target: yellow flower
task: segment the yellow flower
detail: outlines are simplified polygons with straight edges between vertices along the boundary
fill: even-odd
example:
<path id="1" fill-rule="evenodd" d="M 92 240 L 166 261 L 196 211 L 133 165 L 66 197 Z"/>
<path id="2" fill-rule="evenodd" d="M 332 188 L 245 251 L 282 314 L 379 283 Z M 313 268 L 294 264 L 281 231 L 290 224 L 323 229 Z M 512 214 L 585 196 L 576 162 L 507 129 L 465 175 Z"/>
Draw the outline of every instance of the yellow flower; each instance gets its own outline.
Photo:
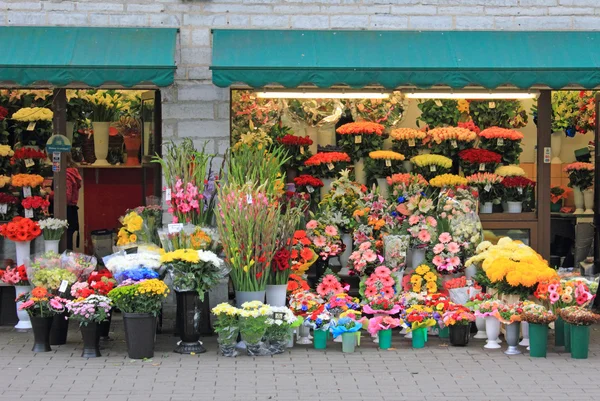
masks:
<path id="1" fill-rule="evenodd" d="M 131 240 L 129 241 L 133 243 L 137 242 L 137 236 L 135 234 L 131 234 L 129 238 Z"/>
<path id="2" fill-rule="evenodd" d="M 4 157 L 8 156 L 12 156 L 14 155 L 14 151 L 12 149 L 9 145 L 0 145 L 0 156 Z"/>
<path id="3" fill-rule="evenodd" d="M 429 266 L 425 265 L 421 265 L 417 267 L 415 271 L 417 274 L 422 276 L 423 275 L 430 271 L 430 270 Z"/>
<path id="4" fill-rule="evenodd" d="M 26 122 L 43 121 L 51 121 L 53 117 L 53 113 L 50 109 L 46 108 L 34 107 L 26 107 L 20 109 L 12 115 L 12 119 L 16 121 Z"/>
<path id="5" fill-rule="evenodd" d="M 470 109 L 468 101 L 464 99 L 460 99 L 459 101 L 458 99 L 457 109 L 458 107 L 459 112 L 468 114 Z"/>
<path id="6" fill-rule="evenodd" d="M 452 165 L 452 160 L 449 158 L 444 156 L 432 154 L 426 154 L 414 156 L 411 160 L 414 164 L 420 167 L 435 165 L 445 168 L 450 168 Z"/>
<path id="7" fill-rule="evenodd" d="M 0 175 L 0 188 L 2 188 L 11 182 L 11 177 L 2 175 Z"/>
<path id="8" fill-rule="evenodd" d="M 197 251 L 193 249 L 179 249 L 174 251 L 166 253 L 161 256 L 161 263 L 168 263 L 176 261 L 181 261 L 191 263 L 198 263 L 200 259 Z"/>
<path id="9" fill-rule="evenodd" d="M 372 159 L 377 160 L 397 160 L 402 161 L 406 158 L 401 154 L 393 151 L 383 150 L 379 150 L 377 151 L 373 151 L 369 153 L 369 157 Z"/>
<path id="10" fill-rule="evenodd" d="M 520 167 L 515 165 L 508 165 L 506 166 L 500 166 L 495 170 L 495 174 L 505 177 L 520 176 L 525 176 L 526 174 L 524 170 Z"/>
<path id="11" fill-rule="evenodd" d="M 430 293 L 436 293 L 438 289 L 437 284 L 434 282 L 428 282 L 426 285 L 427 291 Z"/>
<path id="12" fill-rule="evenodd" d="M 463 177 L 457 175 L 451 174 L 443 174 L 432 178 L 429 182 L 431 186 L 440 188 L 447 187 L 451 187 L 467 185 L 467 179 Z"/>
<path id="13" fill-rule="evenodd" d="M 429 272 L 424 275 L 425 280 L 429 283 L 434 282 L 434 284 L 437 280 L 437 277 L 435 273 L 431 272 Z"/>

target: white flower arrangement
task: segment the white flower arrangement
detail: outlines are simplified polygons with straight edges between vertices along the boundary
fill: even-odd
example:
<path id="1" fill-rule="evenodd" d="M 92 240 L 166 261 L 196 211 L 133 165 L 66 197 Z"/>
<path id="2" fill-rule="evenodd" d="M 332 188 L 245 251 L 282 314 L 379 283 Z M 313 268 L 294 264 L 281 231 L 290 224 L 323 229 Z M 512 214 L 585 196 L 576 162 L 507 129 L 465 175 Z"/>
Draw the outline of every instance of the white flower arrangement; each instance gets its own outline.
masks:
<path id="1" fill-rule="evenodd" d="M 47 218 L 49 219 L 40 220 L 38 223 L 43 233 L 44 240 L 60 240 L 66 228 L 68 228 L 68 221 L 54 218 Z"/>
<path id="2" fill-rule="evenodd" d="M 212 263 L 215 267 L 219 268 L 223 268 L 224 261 L 215 254 L 214 252 L 210 251 L 198 250 L 198 255 L 200 260 L 204 262 L 208 262 Z"/>
<path id="3" fill-rule="evenodd" d="M 289 325 L 293 324 L 297 319 L 297 318 L 289 308 L 285 307 L 279 307 L 269 306 L 270 313 L 273 317 L 267 318 L 266 325 L 275 325 L 280 326 L 284 324 Z M 284 319 L 275 319 L 274 317 L 280 317 L 275 315 L 281 314 Z"/>
<path id="4" fill-rule="evenodd" d="M 138 268 L 146 268 L 154 270 L 157 270 L 161 267 L 160 254 L 151 252 L 142 252 L 144 253 L 126 254 L 124 255 L 120 254 L 116 254 L 104 260 L 106 267 L 114 276 L 126 270 Z"/>

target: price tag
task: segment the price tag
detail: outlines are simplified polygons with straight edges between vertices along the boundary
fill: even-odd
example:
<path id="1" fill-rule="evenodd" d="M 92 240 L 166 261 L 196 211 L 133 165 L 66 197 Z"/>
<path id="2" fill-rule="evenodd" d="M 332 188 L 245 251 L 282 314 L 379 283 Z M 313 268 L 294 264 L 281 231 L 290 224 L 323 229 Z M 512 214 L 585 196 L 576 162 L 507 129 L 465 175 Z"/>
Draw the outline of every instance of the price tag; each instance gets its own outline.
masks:
<path id="1" fill-rule="evenodd" d="M 362 135 L 357 135 L 354 140 L 355 144 L 361 144 L 362 142 Z"/>
<path id="2" fill-rule="evenodd" d="M 36 123 L 37 122 L 30 122 L 27 127 L 26 130 L 29 131 L 33 131 L 35 129 Z"/>
<path id="3" fill-rule="evenodd" d="M 479 171 L 485 171 L 485 163 L 480 163 L 479 167 Z"/>
<path id="4" fill-rule="evenodd" d="M 523 194 L 523 189 L 522 187 L 518 187 L 517 190 L 519 194 Z"/>
<path id="5" fill-rule="evenodd" d="M 504 145 L 504 141 L 503 138 L 498 138 L 497 140 L 497 144 L 498 146 L 502 146 Z"/>
<path id="6" fill-rule="evenodd" d="M 458 148 L 457 141 L 455 140 L 451 140 L 451 145 L 453 149 L 454 149 Z"/>
<path id="7" fill-rule="evenodd" d="M 329 170 L 333 170 L 334 168 L 334 167 L 333 163 L 328 163 L 328 164 L 327 166 Z"/>
<path id="8" fill-rule="evenodd" d="M 435 102 L 434 102 L 436 106 L 440 107 L 443 106 L 443 102 L 442 104 L 441 100 L 435 100 Z"/>
<path id="9" fill-rule="evenodd" d="M 466 280 L 467 287 L 468 286 L 472 286 L 473 284 L 473 280 L 470 279 Z"/>
<path id="10" fill-rule="evenodd" d="M 31 187 L 27 186 L 26 186 L 24 187 L 23 188 L 23 195 L 26 199 L 27 198 L 32 196 L 32 192 Z"/>
<path id="11" fill-rule="evenodd" d="M 30 218 L 30 219 L 34 217 L 34 214 L 33 209 L 25 209 L 25 218 Z"/>
<path id="12" fill-rule="evenodd" d="M 168 233 L 170 234 L 174 234 L 178 233 L 183 230 L 183 223 L 171 223 L 173 224 L 168 224 Z"/>
<path id="13" fill-rule="evenodd" d="M 484 188 L 484 189 L 486 192 L 490 192 L 492 187 L 492 185 L 488 183 Z"/>
<path id="14" fill-rule="evenodd" d="M 165 200 L 167 201 L 171 201 L 172 197 L 171 189 L 169 188 L 168 187 L 165 191 Z"/>
<path id="15" fill-rule="evenodd" d="M 432 172 L 436 172 L 437 170 L 436 165 L 430 165 L 430 171 Z"/>
<path id="16" fill-rule="evenodd" d="M 27 159 L 25 159 L 25 167 L 28 168 L 34 166 L 35 164 L 33 160 L 34 159 L 29 158 Z"/>
<path id="17" fill-rule="evenodd" d="M 300 146 L 300 154 L 303 155 L 305 154 L 304 146 Z"/>
<path id="18" fill-rule="evenodd" d="M 313 193 L 314 191 L 314 190 L 313 186 L 308 185 L 307 188 L 308 193 Z"/>
<path id="19" fill-rule="evenodd" d="M 253 200 L 252 196 L 251 194 L 247 194 L 246 197 L 247 204 L 252 204 Z"/>
<path id="20" fill-rule="evenodd" d="M 493 102 L 489 102 L 489 105 L 488 105 L 490 109 L 494 109 L 496 106 L 495 102 L 491 101 Z"/>
<path id="21" fill-rule="evenodd" d="M 67 289 L 68 285 L 68 281 L 66 280 L 62 280 L 61 284 L 58 291 L 61 293 L 64 293 Z"/>
<path id="22" fill-rule="evenodd" d="M 6 214 L 8 211 L 8 204 L 0 204 L 0 214 Z"/>
<path id="23" fill-rule="evenodd" d="M 413 138 L 409 138 L 408 141 L 408 146 L 411 147 L 415 147 L 415 139 Z"/>
<path id="24" fill-rule="evenodd" d="M 387 167 L 391 167 L 392 165 L 392 164 L 390 159 L 386 159 L 385 162 L 385 166 Z"/>

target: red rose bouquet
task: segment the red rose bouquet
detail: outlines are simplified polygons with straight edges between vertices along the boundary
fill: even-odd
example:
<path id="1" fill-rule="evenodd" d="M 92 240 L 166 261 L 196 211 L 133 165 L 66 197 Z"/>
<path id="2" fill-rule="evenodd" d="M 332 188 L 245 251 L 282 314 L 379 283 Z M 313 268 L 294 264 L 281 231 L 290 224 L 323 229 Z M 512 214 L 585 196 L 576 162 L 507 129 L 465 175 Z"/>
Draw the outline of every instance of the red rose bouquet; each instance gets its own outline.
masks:
<path id="1" fill-rule="evenodd" d="M 333 178 L 337 177 L 338 173 L 346 168 L 351 161 L 347 153 L 340 152 L 321 152 L 323 153 L 318 153 L 312 156 L 303 163 L 308 167 L 312 170 L 313 175 L 323 178 Z"/>
<path id="2" fill-rule="evenodd" d="M 21 204 L 25 210 L 25 215 L 32 218 L 37 220 L 46 215 L 50 202 L 47 200 L 39 196 L 31 196 L 33 197 L 24 198 L 21 202 Z"/>
<path id="3" fill-rule="evenodd" d="M 45 159 L 47 155 L 42 151 L 28 147 L 21 147 L 23 148 L 16 149 L 10 161 L 11 166 L 16 167 L 17 171 L 23 173 L 39 173 L 40 160 Z"/>
<path id="4" fill-rule="evenodd" d="M 313 140 L 307 136 L 303 137 L 288 134 L 284 136 L 277 138 L 277 142 L 286 150 L 289 158 L 286 164 L 287 167 L 301 170 L 305 167 L 304 163 L 312 154 L 308 147 L 313 144 Z"/>
<path id="5" fill-rule="evenodd" d="M 305 191 L 312 194 L 316 188 L 324 187 L 323 181 L 316 177 L 306 174 L 304 174 L 294 178 L 294 182 L 297 191 L 301 192 Z"/>
<path id="6" fill-rule="evenodd" d="M 6 221 L 11 219 L 17 213 L 17 209 L 19 201 L 19 198 L 15 197 L 15 196 L 8 193 L 0 193 L 0 220 Z"/>
<path id="7" fill-rule="evenodd" d="M 504 196 L 503 198 L 507 201 L 517 202 L 521 202 L 526 200 L 527 196 L 526 192 L 533 189 L 535 186 L 535 182 L 524 177 L 513 176 L 515 177 L 505 177 L 502 181 L 502 185 L 504 188 Z"/>
<path id="8" fill-rule="evenodd" d="M 483 149 L 467 149 L 460 152 L 459 151 L 460 165 L 465 177 L 480 172 L 486 172 L 493 173 L 498 165 L 502 160 L 502 156 L 495 152 Z"/>
<path id="9" fill-rule="evenodd" d="M 0 226 L 0 235 L 12 241 L 21 242 L 30 241 L 38 237 L 42 232 L 38 224 L 31 219 L 18 216 L 11 221 Z"/>

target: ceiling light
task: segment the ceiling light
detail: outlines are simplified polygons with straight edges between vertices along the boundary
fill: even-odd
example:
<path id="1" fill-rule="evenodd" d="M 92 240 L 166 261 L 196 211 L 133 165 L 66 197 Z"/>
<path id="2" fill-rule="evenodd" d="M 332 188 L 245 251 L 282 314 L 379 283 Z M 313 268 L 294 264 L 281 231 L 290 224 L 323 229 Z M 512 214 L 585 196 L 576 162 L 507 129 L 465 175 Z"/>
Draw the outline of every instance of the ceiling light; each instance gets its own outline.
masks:
<path id="1" fill-rule="evenodd" d="M 405 97 L 413 99 L 466 99 L 483 100 L 506 99 L 532 99 L 538 96 L 534 93 L 512 92 L 458 92 L 454 93 L 448 92 L 415 92 L 411 93 L 405 93 Z"/>
<path id="2" fill-rule="evenodd" d="M 389 93 L 379 92 L 361 92 L 357 91 L 349 92 L 321 92 L 299 91 L 257 91 L 256 94 L 258 98 L 272 98 L 295 99 L 388 99 L 390 95 Z"/>

